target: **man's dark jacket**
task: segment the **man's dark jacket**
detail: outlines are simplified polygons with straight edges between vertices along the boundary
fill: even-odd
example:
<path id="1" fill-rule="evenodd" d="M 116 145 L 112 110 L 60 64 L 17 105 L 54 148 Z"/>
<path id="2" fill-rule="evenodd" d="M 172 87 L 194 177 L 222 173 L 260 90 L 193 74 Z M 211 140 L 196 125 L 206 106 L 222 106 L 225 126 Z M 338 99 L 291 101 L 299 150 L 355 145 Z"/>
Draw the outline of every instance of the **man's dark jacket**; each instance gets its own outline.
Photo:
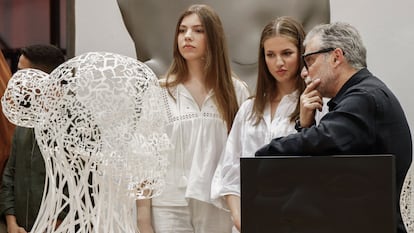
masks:
<path id="1" fill-rule="evenodd" d="M 328 102 L 329 112 L 323 117 L 318 125 L 303 130 L 299 133 L 280 138 L 276 138 L 256 152 L 256 156 L 281 155 L 307 155 L 370 154 L 395 154 L 396 168 L 396 193 L 398 233 L 405 233 L 406 231 L 401 218 L 399 201 L 404 180 L 412 160 L 412 140 L 410 130 L 403 110 L 398 100 L 385 84 L 364 68 L 359 71 L 348 80 L 334 98 Z"/>
<path id="2" fill-rule="evenodd" d="M 42 198 L 45 180 L 45 166 L 43 157 L 36 141 L 33 129 L 20 127 L 16 127 L 13 137 L 11 153 L 4 171 L 2 185 L 0 191 L 0 212 L 2 216 L 9 215 L 15 215 L 18 225 L 22 227 L 27 231 L 30 231 L 38 214 Z"/>

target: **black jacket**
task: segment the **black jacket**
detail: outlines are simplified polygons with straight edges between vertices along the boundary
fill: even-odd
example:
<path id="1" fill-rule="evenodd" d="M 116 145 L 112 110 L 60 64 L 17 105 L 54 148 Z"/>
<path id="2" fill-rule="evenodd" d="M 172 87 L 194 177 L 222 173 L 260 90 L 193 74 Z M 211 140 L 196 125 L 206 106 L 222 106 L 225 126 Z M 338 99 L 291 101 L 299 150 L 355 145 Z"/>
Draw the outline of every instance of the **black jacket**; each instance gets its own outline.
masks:
<path id="1" fill-rule="evenodd" d="M 36 141 L 33 129 L 20 127 L 16 127 L 13 138 L 11 153 L 4 171 L 2 185 L 0 191 L 0 212 L 2 216 L 9 215 L 15 215 L 17 223 L 27 231 L 30 231 L 38 214 L 42 198 L 45 180 L 45 166 L 43 157 Z"/>

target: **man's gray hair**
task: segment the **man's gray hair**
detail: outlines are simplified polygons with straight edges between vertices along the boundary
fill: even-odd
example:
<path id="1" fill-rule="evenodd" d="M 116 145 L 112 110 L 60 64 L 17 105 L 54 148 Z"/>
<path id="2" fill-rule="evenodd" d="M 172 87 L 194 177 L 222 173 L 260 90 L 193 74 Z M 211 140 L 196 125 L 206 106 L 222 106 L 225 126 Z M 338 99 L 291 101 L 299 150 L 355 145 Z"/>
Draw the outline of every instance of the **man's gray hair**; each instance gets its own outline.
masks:
<path id="1" fill-rule="evenodd" d="M 343 51 L 346 59 L 351 66 L 357 69 L 361 69 L 367 67 L 366 58 L 366 49 L 363 44 L 362 39 L 357 29 L 351 25 L 347 23 L 339 22 L 334 22 L 336 23 L 318 25 L 311 30 L 307 35 L 304 41 L 305 48 L 310 39 L 314 38 L 315 36 L 319 38 L 320 42 L 320 49 L 329 48 L 341 48 Z"/>

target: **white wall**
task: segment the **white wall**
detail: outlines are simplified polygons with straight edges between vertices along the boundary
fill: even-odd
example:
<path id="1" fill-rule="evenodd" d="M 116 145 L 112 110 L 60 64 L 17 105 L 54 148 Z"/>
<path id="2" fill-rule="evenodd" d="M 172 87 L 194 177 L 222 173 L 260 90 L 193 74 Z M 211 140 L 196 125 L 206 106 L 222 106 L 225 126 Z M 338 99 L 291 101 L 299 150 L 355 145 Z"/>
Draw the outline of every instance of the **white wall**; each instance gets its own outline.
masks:
<path id="1" fill-rule="evenodd" d="M 414 133 L 414 105 L 411 101 L 410 93 L 414 93 L 414 76 L 411 72 L 414 68 L 414 16 L 411 12 L 414 7 L 414 1 L 410 0 L 380 1 L 376 0 L 331 0 L 331 15 L 332 21 L 345 21 L 351 23 L 359 29 L 365 42 L 368 52 L 368 68 L 391 88 L 399 99 L 406 113 L 413 135 Z M 134 46 L 123 24 L 119 9 L 115 0 L 82 0 L 76 2 L 76 35 L 75 54 L 91 51 L 110 51 L 136 58 Z"/>

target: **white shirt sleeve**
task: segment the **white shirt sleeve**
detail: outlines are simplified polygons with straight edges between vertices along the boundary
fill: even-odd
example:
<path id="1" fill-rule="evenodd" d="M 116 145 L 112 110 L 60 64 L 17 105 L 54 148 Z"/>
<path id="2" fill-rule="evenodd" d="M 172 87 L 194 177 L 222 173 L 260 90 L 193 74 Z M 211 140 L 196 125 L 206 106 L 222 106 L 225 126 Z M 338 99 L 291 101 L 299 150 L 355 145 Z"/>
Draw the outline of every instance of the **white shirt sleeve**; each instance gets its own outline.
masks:
<path id="1" fill-rule="evenodd" d="M 229 135 L 214 176 L 212 186 L 211 198 L 216 206 L 226 209 L 223 196 L 230 194 L 232 194 L 240 196 L 240 158 L 242 155 L 243 147 L 242 142 L 245 140 L 242 140 L 245 125 L 246 115 L 251 107 L 253 102 L 251 99 L 242 104 L 233 122 L 232 128 Z"/>

